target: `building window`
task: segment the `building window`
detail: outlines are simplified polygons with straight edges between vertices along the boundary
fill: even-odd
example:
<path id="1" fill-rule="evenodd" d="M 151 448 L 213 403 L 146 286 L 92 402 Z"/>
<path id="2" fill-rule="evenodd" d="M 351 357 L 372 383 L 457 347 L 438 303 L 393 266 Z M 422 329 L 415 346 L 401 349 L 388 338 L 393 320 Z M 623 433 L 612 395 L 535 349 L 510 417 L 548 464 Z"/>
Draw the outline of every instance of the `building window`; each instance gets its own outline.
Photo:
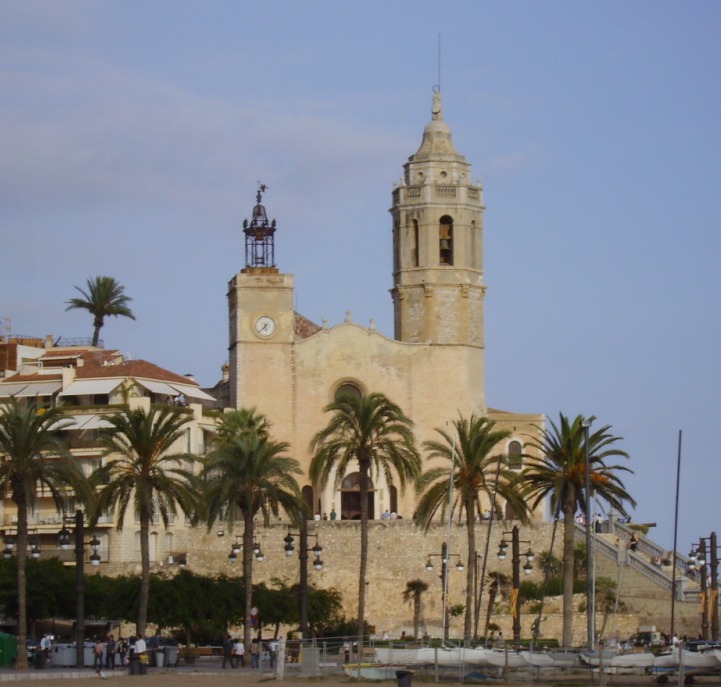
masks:
<path id="1" fill-rule="evenodd" d="M 441 265 L 453 265 L 453 219 L 449 216 L 445 215 L 440 219 L 439 228 L 439 261 Z"/>
<path id="2" fill-rule="evenodd" d="M 522 444 L 518 441 L 514 440 L 510 442 L 508 449 L 508 461 L 509 469 L 514 470 L 521 470 L 523 467 Z"/>
<path id="3" fill-rule="evenodd" d="M 413 222 L 413 243 L 411 248 L 412 252 L 413 265 L 417 268 L 420 264 L 419 248 L 420 238 L 418 220 L 414 219 Z"/>
<path id="4" fill-rule="evenodd" d="M 355 384 L 349 383 L 342 383 L 337 389 L 334 396 L 334 400 L 337 402 L 342 395 L 353 395 L 359 398 L 362 397 L 362 393 L 360 389 Z"/>

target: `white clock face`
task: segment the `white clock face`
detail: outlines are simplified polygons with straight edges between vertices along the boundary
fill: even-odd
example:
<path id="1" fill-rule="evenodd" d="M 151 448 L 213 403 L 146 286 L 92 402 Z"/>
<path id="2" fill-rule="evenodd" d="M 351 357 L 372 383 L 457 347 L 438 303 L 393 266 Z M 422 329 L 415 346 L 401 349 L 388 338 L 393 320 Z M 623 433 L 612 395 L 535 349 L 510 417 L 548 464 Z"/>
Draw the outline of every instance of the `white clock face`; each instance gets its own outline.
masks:
<path id="1" fill-rule="evenodd" d="M 273 318 L 269 316 L 260 316 L 255 323 L 255 329 L 257 334 L 262 337 L 269 337 L 273 335 L 276 328 L 276 324 Z"/>

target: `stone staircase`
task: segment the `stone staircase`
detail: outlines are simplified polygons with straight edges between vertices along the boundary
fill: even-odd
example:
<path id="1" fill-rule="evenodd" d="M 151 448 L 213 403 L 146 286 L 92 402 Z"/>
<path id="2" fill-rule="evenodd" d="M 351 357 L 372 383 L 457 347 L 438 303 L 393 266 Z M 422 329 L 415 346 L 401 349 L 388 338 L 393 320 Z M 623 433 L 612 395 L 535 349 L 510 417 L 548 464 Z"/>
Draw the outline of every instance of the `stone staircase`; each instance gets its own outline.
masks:
<path id="1" fill-rule="evenodd" d="M 701 618 L 701 599 L 699 583 L 687 576 L 688 557 L 676 553 L 675 597 L 672 605 L 672 591 L 674 584 L 672 565 L 655 565 L 652 559 L 663 560 L 667 552 L 654 542 L 626 524 L 609 519 L 601 526 L 601 532 L 593 532 L 592 544 L 595 555 L 596 575 L 610 578 L 616 582 L 619 599 L 623 601 L 627 609 L 638 616 L 640 625 L 655 625 L 662 631 L 669 632 L 673 604 L 674 629 L 681 634 L 696 636 L 700 630 Z M 585 541 L 586 533 L 585 527 L 576 524 L 575 533 L 577 539 Z M 631 534 L 635 534 L 638 541 L 636 551 L 631 551 L 626 547 Z"/>

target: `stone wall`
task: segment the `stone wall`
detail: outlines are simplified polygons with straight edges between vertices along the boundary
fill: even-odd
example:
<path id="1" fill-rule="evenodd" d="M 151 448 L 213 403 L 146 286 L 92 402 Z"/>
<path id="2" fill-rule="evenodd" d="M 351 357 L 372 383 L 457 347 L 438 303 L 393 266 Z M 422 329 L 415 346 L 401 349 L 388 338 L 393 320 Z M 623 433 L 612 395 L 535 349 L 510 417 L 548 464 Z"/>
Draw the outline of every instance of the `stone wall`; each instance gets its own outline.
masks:
<path id="1" fill-rule="evenodd" d="M 429 588 L 422 598 L 422 626 L 432 637 L 441 635 L 442 583 L 439 580 L 441 548 L 448 534 L 445 526 L 435 525 L 425 532 L 410 520 L 371 521 L 370 525 L 366 617 L 379 634 L 386 630 L 392 638 L 404 630 L 412 634 L 413 607 L 401 599 L 408 580 L 420 579 L 428 583 Z M 309 547 L 318 542 L 323 548 L 324 570 L 317 571 L 312 567 L 313 554 L 309 554 L 309 585 L 337 589 L 342 592 L 346 617 L 357 616 L 360 524 L 358 521 L 314 521 L 309 523 Z M 656 624 L 661 630 L 668 631 L 670 598 L 633 569 L 621 567 L 621 591 L 629 613 L 613 615 L 606 620 L 606 635 L 615 633 L 624 638 L 635 632 L 641 624 Z M 204 527 L 187 531 L 188 565 L 194 572 L 205 574 L 222 572 L 230 575 L 242 575 L 240 558 L 233 566 L 227 561 L 235 534 L 223 528 L 223 536 L 218 536 L 219 527 L 208 533 Z M 257 529 L 257 539 L 265 556 L 264 563 L 254 562 L 254 580 L 270 583 L 274 577 L 293 585 L 298 582 L 300 564 L 297 553 L 289 557 L 284 554 L 284 538 L 289 530 L 282 522 Z M 455 524 L 450 528 L 449 605 L 465 603 L 467 570 L 459 571 L 455 568 L 460 556 L 465 565 L 467 557 L 467 528 Z M 498 546 L 504 531 L 509 542 L 509 531 L 514 523 L 493 523 L 486 572 L 499 571 L 511 577 L 511 554 L 502 562 L 497 557 Z M 530 546 L 536 554 L 549 549 L 552 534 L 552 523 L 520 527 L 521 540 L 530 540 Z M 561 637 L 560 597 L 546 600 L 544 605 L 543 637 Z M 500 626 L 506 638 L 512 634 L 507 602 L 499 600 L 491 620 Z M 682 632 L 692 633 L 697 610 L 691 604 L 675 603 L 679 623 L 688 616 L 690 623 L 677 625 Z M 488 524 L 477 525 L 475 529 L 479 576 L 481 575 L 485 556 Z M 574 642 L 578 644 L 585 642 L 586 613 L 574 613 Z M 616 580 L 620 570 L 601 555 L 598 557 L 598 574 Z M 535 619 L 528 605 L 522 610 L 522 636 L 531 636 L 531 622 Z M 463 617 L 452 618 L 449 626 L 451 637 L 463 636 Z M 108 566 L 108 573 L 137 572 L 137 563 Z M 484 590 L 479 626 L 482 632 L 488 599 L 487 584 Z M 558 530 L 555 541 L 555 554 L 560 558 L 562 531 Z M 541 580 L 537 557 L 532 575 L 522 578 Z M 157 561 L 153 569 L 171 571 L 178 568 Z M 521 543 L 521 566 L 524 562 L 528 541 Z M 585 605 L 583 594 L 574 601 L 577 610 Z M 601 630 L 605 620 L 600 612 L 596 623 Z M 435 569 L 427 572 L 426 563 L 430 559 Z"/>

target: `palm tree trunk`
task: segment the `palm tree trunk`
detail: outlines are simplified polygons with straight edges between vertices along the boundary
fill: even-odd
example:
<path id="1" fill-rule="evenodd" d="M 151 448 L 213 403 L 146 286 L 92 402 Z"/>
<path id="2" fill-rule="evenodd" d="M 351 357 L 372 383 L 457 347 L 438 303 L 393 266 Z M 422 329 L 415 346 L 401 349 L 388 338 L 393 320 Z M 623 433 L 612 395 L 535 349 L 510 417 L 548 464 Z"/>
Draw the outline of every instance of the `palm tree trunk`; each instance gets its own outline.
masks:
<path id="1" fill-rule="evenodd" d="M 146 508 L 141 508 L 140 519 L 140 537 L 141 559 L 141 579 L 139 605 L 136 629 L 136 633 L 144 636 L 147 623 L 147 618 L 150 576 L 149 541 L 150 517 L 149 513 Z"/>
<path id="2" fill-rule="evenodd" d="M 27 598 L 26 575 L 27 545 L 28 538 L 27 531 L 27 505 L 23 500 L 16 502 L 18 507 L 17 544 L 18 603 L 18 619 L 17 636 L 18 640 L 17 655 L 15 666 L 18 670 L 28 669 L 26 646 L 27 640 Z"/>
<path id="3" fill-rule="evenodd" d="M 489 628 L 491 620 L 491 616 L 495 605 L 495 601 L 497 590 L 497 584 L 491 583 L 489 590 L 489 598 L 484 630 L 484 637 L 487 642 L 488 636 Z"/>
<path id="4" fill-rule="evenodd" d="M 92 342 L 92 347 L 97 347 L 99 341 L 99 337 L 100 331 L 104 323 L 103 319 L 97 319 L 97 317 L 94 321 L 94 330 Z"/>
<path id="5" fill-rule="evenodd" d="M 359 459 L 360 474 L 361 524 L 361 539 L 359 585 L 358 596 L 358 644 L 359 658 L 362 654 L 363 640 L 364 633 L 366 582 L 367 570 L 368 548 L 368 475 L 369 466 L 367 460 Z"/>
<path id="6" fill-rule="evenodd" d="M 568 648 L 572 646 L 573 642 L 573 595 L 574 573 L 574 530 L 575 526 L 573 516 L 573 499 L 567 499 L 564 505 L 563 555 L 562 559 L 563 581 L 563 616 L 562 643 L 563 647 Z"/>
<path id="7" fill-rule="evenodd" d="M 421 592 L 415 592 L 414 595 L 414 638 L 418 640 L 419 632 L 420 619 L 421 607 Z"/>
<path id="8" fill-rule="evenodd" d="M 464 645 L 469 647 L 472 637 L 475 583 L 474 577 L 476 548 L 475 537 L 475 515 L 473 502 L 465 504 L 468 553 L 466 572 L 466 603 L 464 629 Z"/>
<path id="9" fill-rule="evenodd" d="M 245 593 L 244 636 L 244 642 L 247 652 L 251 651 L 251 640 L 252 627 L 251 623 L 253 603 L 252 598 L 252 588 L 253 582 L 252 575 L 254 531 L 254 514 L 247 509 L 244 513 L 243 552 L 243 573 Z M 260 623 L 260 618 L 258 617 L 256 622 Z"/>

